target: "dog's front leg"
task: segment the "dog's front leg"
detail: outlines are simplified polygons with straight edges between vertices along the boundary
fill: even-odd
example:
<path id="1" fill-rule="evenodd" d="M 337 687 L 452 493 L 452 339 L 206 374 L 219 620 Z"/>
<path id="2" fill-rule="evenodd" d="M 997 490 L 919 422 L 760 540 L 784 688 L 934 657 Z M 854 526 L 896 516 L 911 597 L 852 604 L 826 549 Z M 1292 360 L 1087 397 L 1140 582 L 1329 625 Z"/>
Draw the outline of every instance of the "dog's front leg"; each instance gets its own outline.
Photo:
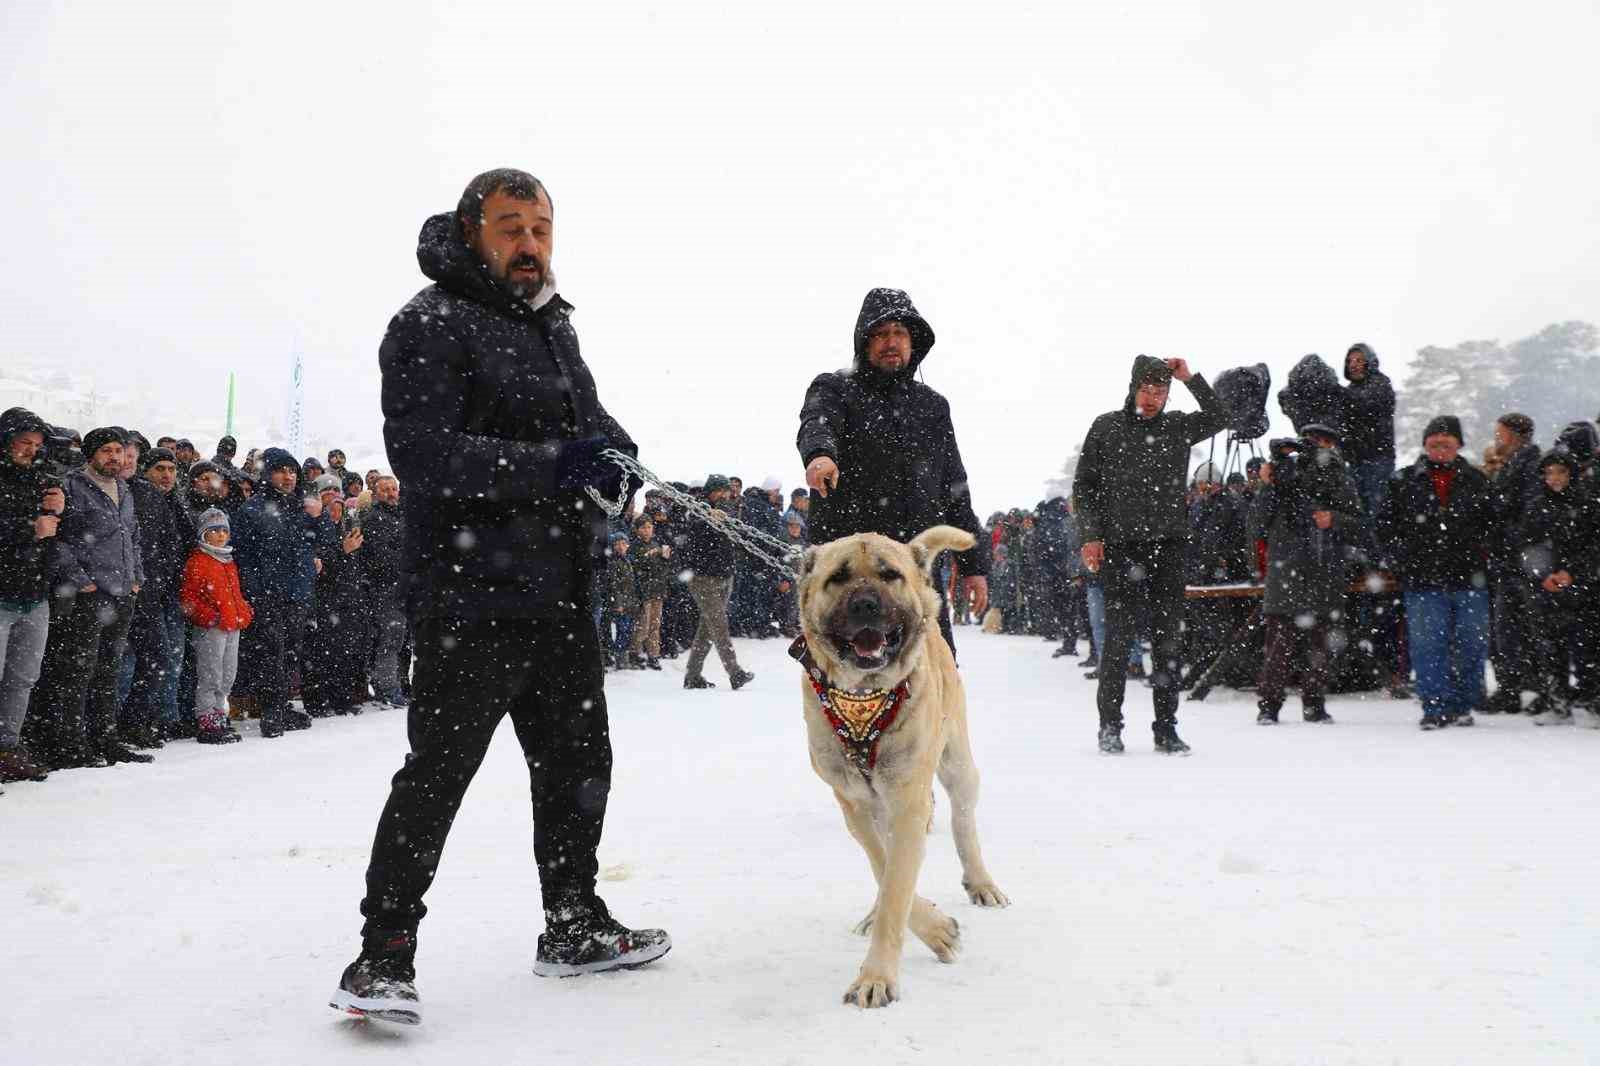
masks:
<path id="1" fill-rule="evenodd" d="M 918 876 L 925 851 L 926 826 L 930 811 L 930 780 L 920 779 L 901 787 L 882 800 L 887 823 L 886 863 L 880 882 L 870 945 L 857 978 L 844 995 L 844 1001 L 866 1008 L 884 1007 L 898 998 L 898 974 L 905 933 L 912 908 Z"/>

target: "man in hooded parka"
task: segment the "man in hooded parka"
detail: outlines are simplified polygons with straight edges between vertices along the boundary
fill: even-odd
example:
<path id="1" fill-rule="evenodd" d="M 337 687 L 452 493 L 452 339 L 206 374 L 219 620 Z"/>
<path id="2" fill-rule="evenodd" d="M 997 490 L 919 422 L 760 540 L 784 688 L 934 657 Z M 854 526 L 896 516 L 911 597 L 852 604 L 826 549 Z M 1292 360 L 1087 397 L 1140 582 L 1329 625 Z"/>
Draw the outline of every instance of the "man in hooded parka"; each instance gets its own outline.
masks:
<path id="1" fill-rule="evenodd" d="M 964 594 L 972 597 L 979 618 L 988 606 L 989 541 L 974 512 L 947 399 L 914 377 L 935 341 L 935 334 L 904 291 L 878 287 L 867 292 L 854 329 L 854 360 L 852 368 L 818 375 L 809 388 L 801 411 L 797 445 L 812 493 L 808 531 L 812 545 L 873 531 L 906 543 L 933 525 L 951 525 L 971 533 L 980 543 L 957 556 Z M 941 611 L 940 628 L 954 650 L 948 604 Z"/>
<path id="2" fill-rule="evenodd" d="M 1107 754 L 1122 753 L 1122 708 L 1127 672 L 1109 666 L 1125 662 L 1141 612 L 1149 618 L 1153 651 L 1154 742 L 1158 752 L 1184 755 L 1189 749 L 1176 732 L 1188 517 L 1185 496 L 1190 449 L 1226 427 L 1227 413 L 1202 375 L 1191 373 L 1184 359 L 1135 358 L 1124 406 L 1099 416 L 1088 431 L 1075 474 L 1073 492 L 1085 566 L 1103 577 L 1107 624 L 1099 674 L 1100 751 Z M 1199 412 L 1166 412 L 1171 378 L 1184 382 L 1201 407 Z"/>

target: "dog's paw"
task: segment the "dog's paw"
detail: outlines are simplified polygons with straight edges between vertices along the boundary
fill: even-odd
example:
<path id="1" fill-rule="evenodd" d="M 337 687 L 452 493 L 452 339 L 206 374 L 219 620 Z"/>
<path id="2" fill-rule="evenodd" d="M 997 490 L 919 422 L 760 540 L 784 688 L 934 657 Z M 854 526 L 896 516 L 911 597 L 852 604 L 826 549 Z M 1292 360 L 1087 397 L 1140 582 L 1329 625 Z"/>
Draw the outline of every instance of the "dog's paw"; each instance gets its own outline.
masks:
<path id="1" fill-rule="evenodd" d="M 863 937 L 869 935 L 876 916 L 876 909 L 875 907 L 858 923 L 852 927 L 852 932 Z"/>
<path id="2" fill-rule="evenodd" d="M 864 1009 L 885 1007 L 896 1001 L 899 995 L 897 981 L 894 977 L 884 974 L 872 974 L 863 969 L 862 973 L 844 994 L 843 1001 L 846 1005 L 855 1005 Z"/>
<path id="3" fill-rule="evenodd" d="M 953 963 L 961 947 L 960 927 L 957 920 L 935 910 L 921 920 L 914 919 L 914 932 L 942 963 Z"/>
<path id="4" fill-rule="evenodd" d="M 993 881 L 987 881 L 976 884 L 963 884 L 971 902 L 983 907 L 1007 907 L 1012 903 Z"/>

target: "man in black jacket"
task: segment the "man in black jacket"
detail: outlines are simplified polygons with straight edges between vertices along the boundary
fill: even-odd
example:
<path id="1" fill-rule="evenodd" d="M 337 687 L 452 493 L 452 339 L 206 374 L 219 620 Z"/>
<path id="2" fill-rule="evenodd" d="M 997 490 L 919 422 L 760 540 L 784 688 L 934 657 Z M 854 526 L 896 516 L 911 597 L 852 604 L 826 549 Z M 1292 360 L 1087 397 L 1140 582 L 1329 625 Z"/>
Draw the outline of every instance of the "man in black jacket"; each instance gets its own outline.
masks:
<path id="1" fill-rule="evenodd" d="M 1473 725 L 1472 710 L 1484 701 L 1489 617 L 1488 549 L 1494 533 L 1495 507 L 1488 479 L 1459 455 L 1463 443 L 1460 419 L 1442 414 L 1429 421 L 1424 431 L 1422 456 L 1393 480 L 1378 518 L 1378 540 L 1394 564 L 1393 569 L 1403 588 L 1409 650 L 1424 711 L 1421 728 L 1430 731 L 1448 725 Z"/>
<path id="2" fill-rule="evenodd" d="M 1391 382 L 1380 370 L 1377 354 L 1366 343 L 1355 343 L 1347 350 L 1343 373 L 1348 382 L 1345 391 L 1345 430 L 1343 448 L 1368 516 L 1376 516 L 1395 466 L 1394 422 L 1395 394 Z"/>
<path id="3" fill-rule="evenodd" d="M 366 510 L 361 521 L 367 572 L 371 587 L 374 633 L 372 684 L 374 697 L 395 707 L 407 705 L 399 669 L 400 654 L 409 630 L 402 591 L 404 537 L 399 481 L 390 475 L 379 475 L 374 481 L 372 506 Z"/>
<path id="4" fill-rule="evenodd" d="M 1107 619 L 1105 645 L 1101 650 L 1098 689 L 1100 751 L 1107 754 L 1122 753 L 1122 707 L 1127 673 L 1117 667 L 1125 661 L 1141 612 L 1148 616 L 1153 646 L 1154 742 L 1158 752 L 1184 755 L 1190 750 L 1176 733 L 1187 528 L 1185 493 L 1190 448 L 1225 428 L 1227 414 L 1203 376 L 1191 373 L 1184 359 L 1161 360 L 1140 354 L 1134 361 L 1127 398 L 1121 409 L 1100 415 L 1088 430 L 1074 478 L 1074 496 L 1085 567 L 1102 575 Z M 1165 410 L 1172 377 L 1184 382 L 1200 405 L 1200 412 L 1168 414 Z"/>
<path id="5" fill-rule="evenodd" d="M 178 471 L 174 454 L 165 448 L 155 448 L 144 457 L 142 476 L 128 482 L 139 524 L 141 551 L 146 579 L 135 605 L 128 640 L 136 659 L 133 687 L 120 715 L 124 742 L 136 747 L 160 747 L 163 736 L 176 735 L 179 727 L 179 682 L 188 630 L 178 601 L 184 569 L 197 537 L 193 522 L 176 490 Z"/>
<path id="6" fill-rule="evenodd" d="M 65 496 L 60 484 L 42 475 L 37 461 L 52 428 L 30 411 L 19 407 L 0 413 L 0 781 L 45 779 L 47 772 L 22 743 L 21 732 L 28 711 L 31 693 L 40 676 L 50 625 L 49 578 Z"/>
<path id="7" fill-rule="evenodd" d="M 872 531 L 905 542 L 934 525 L 949 524 L 970 532 L 979 544 L 958 556 L 964 595 L 971 597 L 980 619 L 987 607 L 988 540 L 972 509 L 966 473 L 957 445 L 947 399 L 914 377 L 935 341 L 935 334 L 904 291 L 879 287 L 866 294 L 854 331 L 853 368 L 819 375 L 806 391 L 796 443 L 813 493 L 808 525 L 810 543 L 817 544 Z M 947 603 L 941 611 L 940 628 L 954 650 Z"/>
<path id="8" fill-rule="evenodd" d="M 509 713 L 530 767 L 536 851 L 547 931 L 539 937 L 535 973 L 562 976 L 649 963 L 670 949 L 664 931 L 627 929 L 613 919 L 593 889 L 612 764 L 600 649 L 587 593 L 606 516 L 583 493 L 592 487 L 615 499 L 625 484 L 620 470 L 599 453 L 609 446 L 634 454 L 633 440 L 603 407 L 551 269 L 554 224 L 551 198 L 537 178 L 520 171 L 495 169 L 470 182 L 454 211 L 427 219 L 419 236 L 418 261 L 430 281 L 391 321 L 379 352 L 385 441 L 393 470 L 408 488 L 404 561 L 416 647 L 415 679 L 408 717 L 410 748 L 379 821 L 367 876 L 362 953 L 344 972 L 332 1006 L 418 1021 L 414 974 L 415 931 L 454 815 L 501 719 Z"/>
<path id="9" fill-rule="evenodd" d="M 698 621 L 686 666 L 684 685 L 685 689 L 708 689 L 716 686 L 703 677 L 703 665 L 710 650 L 714 645 L 728 675 L 731 687 L 736 690 L 753 680 L 754 674 L 740 668 L 729 634 L 728 607 L 733 585 L 735 547 L 721 531 L 695 514 L 680 523 L 686 536 L 685 553 L 691 572 L 688 585 L 698 612 Z M 703 490 L 719 524 L 730 516 L 734 502 L 730 479 L 713 473 L 707 479 Z"/>
<path id="10" fill-rule="evenodd" d="M 1488 713 L 1521 713 L 1521 691 L 1538 689 L 1539 676 L 1537 619 L 1534 593 L 1522 564 L 1519 538 L 1530 502 L 1542 496 L 1544 485 L 1539 473 L 1541 453 L 1534 440 L 1535 426 L 1532 418 L 1516 412 L 1501 415 L 1494 427 L 1495 445 L 1507 459 L 1491 482 L 1497 520 L 1491 546 L 1492 612 L 1491 656 L 1498 688 L 1482 708 Z"/>

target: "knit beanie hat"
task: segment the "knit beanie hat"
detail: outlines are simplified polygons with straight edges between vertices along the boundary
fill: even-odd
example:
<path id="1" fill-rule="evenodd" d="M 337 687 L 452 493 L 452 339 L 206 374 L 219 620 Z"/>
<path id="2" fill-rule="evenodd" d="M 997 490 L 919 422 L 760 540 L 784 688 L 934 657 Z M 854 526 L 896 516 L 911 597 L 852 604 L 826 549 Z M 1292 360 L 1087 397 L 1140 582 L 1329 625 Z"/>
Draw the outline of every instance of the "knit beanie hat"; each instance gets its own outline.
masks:
<path id="1" fill-rule="evenodd" d="M 627 542 L 628 539 L 625 533 L 619 532 L 611 534 L 608 539 L 608 545 L 613 548 L 618 544 Z"/>
<path id="2" fill-rule="evenodd" d="M 316 479 L 314 485 L 318 494 L 330 491 L 338 492 L 342 494 L 343 488 L 338 477 L 332 474 L 324 474 Z"/>
<path id="3" fill-rule="evenodd" d="M 1535 429 L 1535 423 L 1529 416 L 1519 413 L 1507 413 L 1497 418 L 1497 423 L 1504 426 L 1519 437 L 1525 440 L 1529 439 L 1533 436 Z"/>
<path id="4" fill-rule="evenodd" d="M 227 514 L 221 510 L 215 507 L 206 509 L 200 516 L 198 525 L 201 535 L 210 530 L 220 528 L 231 532 L 231 526 Z"/>
<path id="5" fill-rule="evenodd" d="M 221 475 L 221 471 L 211 460 L 200 460 L 190 465 L 188 473 L 191 480 L 198 480 L 206 475 L 213 474 Z"/>
<path id="6" fill-rule="evenodd" d="M 154 448 L 143 454 L 140 464 L 141 470 L 146 470 L 159 462 L 170 462 L 176 465 L 177 461 L 173 451 L 167 448 Z"/>
<path id="7" fill-rule="evenodd" d="M 91 457 L 102 447 L 111 443 L 124 443 L 128 437 L 126 431 L 120 427 L 112 426 L 92 429 L 85 436 L 83 440 L 82 451 L 85 458 Z"/>
<path id="8" fill-rule="evenodd" d="M 1429 437 L 1442 434 L 1453 436 L 1459 444 L 1465 444 L 1460 419 L 1452 415 L 1438 415 L 1428 422 L 1422 434 L 1424 444 Z"/>
<path id="9" fill-rule="evenodd" d="M 1193 479 L 1195 483 L 1221 483 L 1220 472 L 1213 462 L 1207 461 L 1196 468 Z"/>
<path id="10" fill-rule="evenodd" d="M 1565 466 L 1570 476 L 1575 477 L 1579 474 L 1579 462 L 1571 453 L 1563 449 L 1557 448 L 1545 453 L 1538 464 L 1541 475 L 1545 469 L 1555 465 Z"/>
<path id="11" fill-rule="evenodd" d="M 709 474 L 705 480 L 704 487 L 704 491 L 708 494 L 714 491 L 721 490 L 730 490 L 732 486 L 730 480 L 725 476 L 717 474 Z"/>
<path id="12" fill-rule="evenodd" d="M 268 477 L 277 469 L 288 467 L 298 473 L 300 468 L 299 464 L 290 453 L 280 448 L 268 448 L 261 454 L 261 477 Z"/>

